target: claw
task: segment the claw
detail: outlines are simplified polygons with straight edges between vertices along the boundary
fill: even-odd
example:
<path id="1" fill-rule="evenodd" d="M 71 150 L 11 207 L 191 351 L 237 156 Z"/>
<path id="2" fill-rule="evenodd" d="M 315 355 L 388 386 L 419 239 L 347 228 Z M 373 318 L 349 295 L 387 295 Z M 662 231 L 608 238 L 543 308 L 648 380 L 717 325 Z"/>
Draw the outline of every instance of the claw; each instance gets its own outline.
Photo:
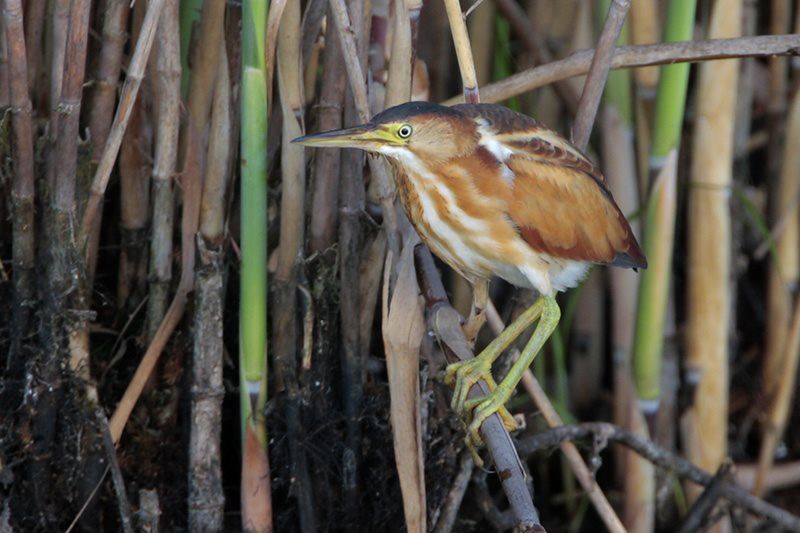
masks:
<path id="1" fill-rule="evenodd" d="M 501 385 L 487 396 L 466 402 L 465 408 L 472 412 L 472 418 L 467 431 L 469 440 L 470 438 L 476 447 L 480 447 L 484 445 L 483 439 L 480 433 L 481 426 L 486 419 L 496 413 L 501 417 L 504 425 L 508 431 L 512 431 L 517 427 L 513 417 L 506 408 L 505 404 L 510 397 L 513 390 L 509 390 Z"/>

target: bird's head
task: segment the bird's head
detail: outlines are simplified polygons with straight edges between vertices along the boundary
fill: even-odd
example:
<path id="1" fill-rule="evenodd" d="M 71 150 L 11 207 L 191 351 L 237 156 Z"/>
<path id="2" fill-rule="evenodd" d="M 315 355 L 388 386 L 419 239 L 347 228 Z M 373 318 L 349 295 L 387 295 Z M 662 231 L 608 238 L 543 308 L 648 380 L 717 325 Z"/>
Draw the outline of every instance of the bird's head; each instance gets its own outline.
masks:
<path id="1" fill-rule="evenodd" d="M 476 142 L 475 123 L 456 110 L 436 104 L 425 102 L 410 102 L 390 108 L 375 116 L 369 123 L 352 127 L 303 136 L 292 141 L 310 147 L 357 148 L 403 161 L 410 153 L 425 161 L 441 161 L 464 154 Z"/>

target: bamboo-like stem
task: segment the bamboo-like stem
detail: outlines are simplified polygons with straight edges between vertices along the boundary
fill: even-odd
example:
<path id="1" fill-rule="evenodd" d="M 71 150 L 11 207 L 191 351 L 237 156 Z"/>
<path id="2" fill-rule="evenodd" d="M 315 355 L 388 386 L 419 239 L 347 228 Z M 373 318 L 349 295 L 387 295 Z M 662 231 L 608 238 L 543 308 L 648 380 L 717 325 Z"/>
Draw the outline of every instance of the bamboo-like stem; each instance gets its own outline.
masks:
<path id="1" fill-rule="evenodd" d="M 61 89 L 63 78 L 66 41 L 69 19 L 70 0 L 54 0 L 52 4 L 52 12 L 51 17 L 52 29 L 49 33 L 50 38 L 48 44 L 46 55 L 50 60 L 49 69 L 49 89 L 48 93 L 49 117 L 49 129 L 52 133 L 57 131 L 58 123 L 58 104 L 61 94 Z M 55 150 L 56 136 L 51 134 L 48 138 L 48 150 L 45 193 L 51 200 L 55 191 Z"/>
<path id="2" fill-rule="evenodd" d="M 219 35 L 219 63 L 213 97 L 208 146 L 200 212 L 199 264 L 197 269 L 191 397 L 191 422 L 189 449 L 189 472 L 188 519 L 189 529 L 195 531 L 218 531 L 223 528 L 224 506 L 225 501 L 222 484 L 221 455 L 222 401 L 225 393 L 222 374 L 223 364 L 224 269 L 222 244 L 224 235 L 225 207 L 225 194 L 231 167 L 231 127 L 230 106 L 231 102 L 229 69 L 224 39 Z"/>
<path id="3" fill-rule="evenodd" d="M 727 456 L 728 416 L 728 379 L 729 337 L 732 296 L 730 276 L 731 264 L 731 226 L 728 191 L 732 184 L 733 140 L 739 60 L 728 60 L 701 65 L 697 97 L 697 118 L 692 156 L 691 183 L 689 191 L 688 235 L 687 318 L 686 370 L 689 374 L 688 381 L 697 384 L 693 406 L 685 415 L 684 440 L 688 459 L 707 471 L 716 471 Z M 741 34 L 742 0 L 720 0 L 714 4 L 709 29 L 710 38 L 735 37 Z M 696 496 L 700 491 L 689 491 Z"/>
<path id="4" fill-rule="evenodd" d="M 485 1 L 472 11 L 467 19 L 467 23 L 471 44 L 470 48 L 473 52 L 477 84 L 484 85 L 491 81 L 495 19 L 495 2 Z"/>
<path id="5" fill-rule="evenodd" d="M 797 354 L 792 345 L 790 326 L 791 302 L 790 295 L 797 285 L 800 274 L 799 269 L 798 231 L 800 227 L 800 213 L 796 200 L 800 194 L 800 157 L 796 148 L 800 138 L 800 91 L 796 91 L 788 115 L 784 152 L 779 180 L 776 189 L 776 214 L 779 220 L 785 221 L 783 230 L 777 238 L 775 246 L 777 253 L 776 261 L 770 268 L 766 347 L 763 376 L 764 386 L 769 385 L 770 389 L 765 389 L 769 404 L 762 431 L 762 441 L 759 457 L 759 466 L 754 487 L 754 494 L 759 495 L 764 489 L 764 478 L 774 459 L 774 453 L 787 422 L 788 409 L 796 373 Z M 796 302 L 795 317 L 798 313 Z"/>
<path id="6" fill-rule="evenodd" d="M 341 350 L 343 399 L 343 412 L 345 419 L 345 439 L 342 460 L 345 480 L 343 496 L 346 516 L 353 517 L 358 510 L 361 470 L 361 426 L 359 418 L 363 396 L 363 385 L 365 378 L 358 317 L 361 305 L 358 288 L 363 234 L 360 222 L 365 203 L 363 168 L 363 156 L 358 150 L 342 150 L 341 174 L 348 177 L 342 181 L 339 198 L 340 221 L 339 230 L 339 313 L 342 346 Z M 329 1 L 348 76 L 348 95 L 345 101 L 344 126 L 351 126 L 369 119 L 365 72 L 367 54 L 367 40 L 370 32 L 365 26 L 364 1 L 350 2 L 346 8 L 343 1 Z"/>
<path id="7" fill-rule="evenodd" d="M 21 0 L 7 0 L 3 7 L 4 32 L 7 44 L 10 100 L 14 141 L 13 146 L 13 175 L 11 191 L 11 215 L 13 222 L 12 249 L 14 298 L 11 333 L 12 337 L 10 358 L 16 361 L 8 364 L 8 369 L 17 368 L 17 361 L 21 366 L 24 357 L 21 352 L 25 338 L 31 334 L 30 312 L 35 296 L 34 278 L 35 274 L 34 165 L 33 134 L 31 115 L 32 110 L 29 94 L 26 53 Z"/>
<path id="8" fill-rule="evenodd" d="M 154 89 L 157 105 L 155 132 L 155 152 L 152 179 L 153 217 L 152 221 L 149 275 L 149 295 L 147 307 L 147 341 L 151 342 L 167 310 L 172 270 L 174 213 L 173 182 L 178 154 L 178 137 L 180 125 L 180 86 L 181 74 L 179 42 L 178 7 L 176 0 L 168 0 L 160 18 L 157 35 L 158 52 L 155 57 L 155 78 Z"/>
<path id="9" fill-rule="evenodd" d="M 461 10 L 458 0 L 445 0 L 445 5 L 459 65 L 462 81 L 463 95 L 467 103 L 479 103 L 479 98 L 477 77 L 464 16 Z"/>
<path id="10" fill-rule="evenodd" d="M 239 360 L 240 372 L 240 399 L 243 439 L 241 497 L 243 527 L 259 531 L 272 529 L 271 495 L 267 449 L 267 431 L 263 410 L 267 397 L 267 342 L 266 338 L 267 318 L 267 242 L 267 153 L 268 79 L 266 59 L 267 0 L 246 0 L 242 7 L 241 142 L 240 165 L 241 175 L 241 243 L 240 346 Z"/>
<path id="11" fill-rule="evenodd" d="M 641 277 L 633 359 L 634 379 L 637 393 L 646 414 L 657 413 L 660 391 L 660 377 L 664 322 L 669 295 L 676 203 L 677 152 L 683 121 L 689 65 L 682 64 L 664 67 L 661 72 L 657 97 L 655 121 L 651 150 L 651 175 L 656 176 L 649 199 L 644 230 L 644 250 L 650 265 Z M 690 38 L 694 24 L 696 0 L 670 0 L 665 39 L 669 41 L 685 40 Z"/>
<path id="12" fill-rule="evenodd" d="M 338 222 L 338 212 L 337 205 L 339 189 L 341 152 L 337 149 L 317 150 L 313 162 L 312 181 L 313 185 L 311 205 L 311 216 L 309 232 L 309 248 L 311 253 L 319 252 L 328 248 L 334 244 L 336 238 Z M 327 41 L 324 51 L 322 77 L 319 101 L 317 109 L 317 127 L 320 132 L 341 128 L 345 89 L 345 74 L 342 63 L 342 55 L 338 39 L 332 38 Z M 329 36 L 333 28 L 328 28 Z"/>
<path id="13" fill-rule="evenodd" d="M 604 97 L 606 102 L 600 116 L 602 156 L 605 174 L 622 213 L 634 213 L 639 206 L 636 156 L 633 119 L 632 74 L 628 69 L 610 72 Z M 646 434 L 646 424 L 634 400 L 633 384 L 631 378 L 631 354 L 636 316 L 636 304 L 639 279 L 637 274 L 630 270 L 609 268 L 612 320 L 611 342 L 614 382 L 614 419 L 617 425 L 640 434 Z M 655 518 L 655 474 L 652 464 L 628 450 L 618 448 L 615 457 L 617 477 L 624 487 L 623 520 L 627 531 L 648 532 L 653 530 Z M 627 23 L 621 32 L 618 45 L 628 44 Z M 630 222 L 635 234 L 640 235 L 638 220 Z"/>
<path id="14" fill-rule="evenodd" d="M 151 78 L 143 79 L 143 86 L 133 104 L 132 117 L 125 131 L 120 149 L 118 167 L 120 187 L 120 236 L 121 244 L 117 290 L 117 304 L 120 309 L 134 310 L 147 292 L 149 246 L 148 234 L 150 219 L 150 178 L 152 174 L 152 150 L 153 136 L 151 103 L 153 94 Z M 134 5 L 131 17 L 131 42 L 138 41 L 147 6 L 142 1 Z"/>
<path id="15" fill-rule="evenodd" d="M 106 4 L 102 35 L 102 44 L 92 100 L 92 112 L 89 117 L 89 128 L 92 145 L 92 161 L 98 161 L 108 136 L 108 132 L 113 116 L 121 68 L 123 49 L 127 39 L 126 29 L 131 6 L 127 0 L 114 0 Z M 101 205 L 89 231 L 85 254 L 87 269 L 88 287 L 92 287 L 96 268 L 102 218 L 102 207 Z"/>
<path id="16" fill-rule="evenodd" d="M 193 290 L 194 282 L 195 245 L 202 190 L 199 156 L 190 149 L 186 153 L 181 174 L 183 206 L 181 221 L 181 274 L 175 295 L 157 331 L 148 347 L 115 410 L 109 422 L 109 430 L 115 443 L 118 443 L 131 413 L 144 389 L 167 342 L 182 318 L 188 298 L 188 294 Z M 199 141 L 191 138 L 187 140 L 187 146 L 194 146 Z M 195 132 L 190 127 L 186 133 L 191 137 Z"/>
<path id="17" fill-rule="evenodd" d="M 294 490 L 297 495 L 300 531 L 317 531 L 311 485 L 305 450 L 301 443 L 300 392 L 297 378 L 298 344 L 296 340 L 300 330 L 297 319 L 298 269 L 303 261 L 305 206 L 305 166 L 304 147 L 284 141 L 281 146 L 281 191 L 279 244 L 273 285 L 274 303 L 272 314 L 273 366 L 276 388 L 285 392 L 283 396 Z M 293 139 L 304 134 L 303 116 L 304 110 L 303 72 L 301 66 L 301 22 L 300 1 L 287 2 L 281 20 L 277 44 L 277 72 L 283 139 Z"/>
<path id="18" fill-rule="evenodd" d="M 26 54 L 27 60 L 27 66 L 28 86 L 35 99 L 36 98 L 42 67 L 43 39 L 44 25 L 46 18 L 47 2 L 42 1 L 40 2 L 26 2 L 24 18 Z"/>
<path id="19" fill-rule="evenodd" d="M 204 0 L 182 0 L 180 3 L 180 41 L 182 74 L 181 87 L 181 94 L 184 99 L 187 95 L 189 90 L 190 80 L 190 74 L 192 70 L 193 52 L 195 48 L 193 45 L 193 40 L 198 23 L 201 19 L 201 15 L 204 3 Z"/>
<path id="20" fill-rule="evenodd" d="M 572 132 L 572 141 L 579 149 L 584 150 L 587 146 L 599 105 L 601 96 L 606 83 L 615 46 L 623 26 L 626 14 L 630 6 L 630 0 L 612 0 L 604 26 L 596 47 L 590 68 L 579 103 Z"/>
<path id="21" fill-rule="evenodd" d="M 678 67 L 680 63 L 747 57 L 768 57 L 776 55 L 795 56 L 799 54 L 798 47 L 799 34 L 746 37 L 731 39 L 721 39 L 698 41 L 672 42 L 663 44 L 619 47 L 615 50 L 611 65 L 611 69 L 660 65 L 673 65 Z M 483 102 L 498 102 L 561 80 L 585 74 L 589 71 L 593 50 L 583 50 L 572 54 L 566 58 L 548 64 L 530 68 L 501 81 L 490 84 L 480 89 Z M 464 101 L 463 95 L 458 95 L 441 102 L 445 105 L 452 105 Z"/>
<path id="22" fill-rule="evenodd" d="M 653 44 L 659 41 L 659 24 L 658 2 L 654 0 L 637 0 L 632 3 L 630 14 L 631 43 L 637 45 Z M 659 76 L 659 70 L 653 66 L 634 70 L 636 83 L 639 90 L 639 95 L 649 100 L 654 99 Z"/>
<path id="23" fill-rule="evenodd" d="M 350 21 L 354 17 L 348 16 L 347 7 L 344 0 L 329 0 L 330 6 L 341 47 L 348 77 L 349 85 L 353 95 L 355 111 L 361 124 L 370 120 L 369 103 L 367 95 L 365 80 L 365 56 L 363 62 L 359 61 L 359 51 L 354 36 L 361 33 L 355 33 Z M 400 249 L 397 216 L 393 203 L 391 179 L 388 167 L 383 159 L 371 156 L 367 158 L 374 179 L 376 179 L 380 202 L 383 210 L 389 249 L 395 257 L 399 256 Z"/>
<path id="24" fill-rule="evenodd" d="M 105 148 L 94 177 L 88 202 L 84 211 L 79 235 L 81 236 L 79 243 L 84 241 L 99 210 L 100 203 L 104 194 L 129 120 L 144 73 L 146 65 L 156 32 L 159 17 L 164 6 L 165 0 L 150 0 L 141 30 L 120 96 L 119 102 Z"/>
<path id="25" fill-rule="evenodd" d="M 208 122 L 214 87 L 214 81 L 218 75 L 219 67 L 220 42 L 222 38 L 225 14 L 225 0 L 206 0 L 203 4 L 202 12 L 197 43 L 191 50 L 192 66 L 190 77 L 188 97 L 188 112 L 201 139 L 202 139 Z"/>

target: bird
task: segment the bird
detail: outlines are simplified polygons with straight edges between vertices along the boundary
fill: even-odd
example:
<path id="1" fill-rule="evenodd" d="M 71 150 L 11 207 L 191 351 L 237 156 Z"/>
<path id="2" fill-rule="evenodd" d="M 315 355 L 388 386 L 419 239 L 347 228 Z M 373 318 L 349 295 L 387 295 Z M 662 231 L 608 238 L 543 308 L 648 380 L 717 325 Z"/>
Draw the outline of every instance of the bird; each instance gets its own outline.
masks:
<path id="1" fill-rule="evenodd" d="M 360 126 L 306 135 L 291 141 L 309 147 L 357 148 L 386 157 L 392 168 L 400 202 L 418 235 L 431 251 L 473 285 L 473 305 L 464 331 L 474 337 L 483 324 L 490 278 L 497 276 L 517 287 L 535 289 L 539 295 L 537 301 L 494 339 L 476 358 L 447 365 L 444 381 L 454 386 L 452 408 L 467 422 L 466 442 L 474 457 L 483 441 L 479 431 L 484 420 L 496 412 L 510 431 L 516 423 L 505 407 L 522 376 L 558 325 L 560 313 L 555 294 L 576 286 L 594 263 L 634 269 L 647 268 L 647 261 L 625 216 L 618 207 L 602 173 L 577 147 L 533 118 L 497 104 L 461 104 L 450 106 L 415 101 L 388 108 Z M 500 383 L 496 383 L 491 373 L 492 364 L 510 344 L 538 319 L 538 324 L 520 356 Z M 489 385 L 489 395 L 468 400 L 469 388 L 481 379 Z"/>

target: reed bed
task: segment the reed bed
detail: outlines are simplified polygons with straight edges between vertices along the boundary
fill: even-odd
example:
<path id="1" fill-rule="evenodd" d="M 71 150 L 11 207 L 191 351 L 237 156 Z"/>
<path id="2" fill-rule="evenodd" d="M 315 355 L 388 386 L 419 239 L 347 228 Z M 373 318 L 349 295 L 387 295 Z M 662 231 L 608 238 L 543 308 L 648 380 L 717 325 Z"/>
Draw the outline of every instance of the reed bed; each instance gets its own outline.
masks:
<path id="1" fill-rule="evenodd" d="M 421 2 L 417 0 L 186 0 L 1 0 L 0 10 L 0 354 L 0 530 L 350 531 L 723 531 L 743 528 L 800 530 L 800 400 L 795 392 L 800 353 L 799 76 L 800 4 L 791 1 L 507 0 Z M 378 112 L 413 98 L 444 102 L 501 102 L 570 137 L 596 163 L 647 252 L 649 267 L 641 272 L 595 267 L 580 287 L 559 297 L 563 322 L 508 404 L 520 427 L 510 435 L 496 414 L 483 423 L 485 467 L 463 447 L 464 426 L 449 408 L 452 390 L 443 383 L 445 364 L 474 356 L 532 303 L 534 295 L 496 280 L 488 286 L 487 327 L 462 328 L 470 309 L 471 287 L 421 245 L 399 204 L 387 162 L 353 150 L 307 150 L 288 141 L 300 135 L 362 123 Z M 520 353 L 513 345 L 495 366 L 501 375 Z M 469 394 L 485 394 L 489 384 L 478 382 Z"/>

